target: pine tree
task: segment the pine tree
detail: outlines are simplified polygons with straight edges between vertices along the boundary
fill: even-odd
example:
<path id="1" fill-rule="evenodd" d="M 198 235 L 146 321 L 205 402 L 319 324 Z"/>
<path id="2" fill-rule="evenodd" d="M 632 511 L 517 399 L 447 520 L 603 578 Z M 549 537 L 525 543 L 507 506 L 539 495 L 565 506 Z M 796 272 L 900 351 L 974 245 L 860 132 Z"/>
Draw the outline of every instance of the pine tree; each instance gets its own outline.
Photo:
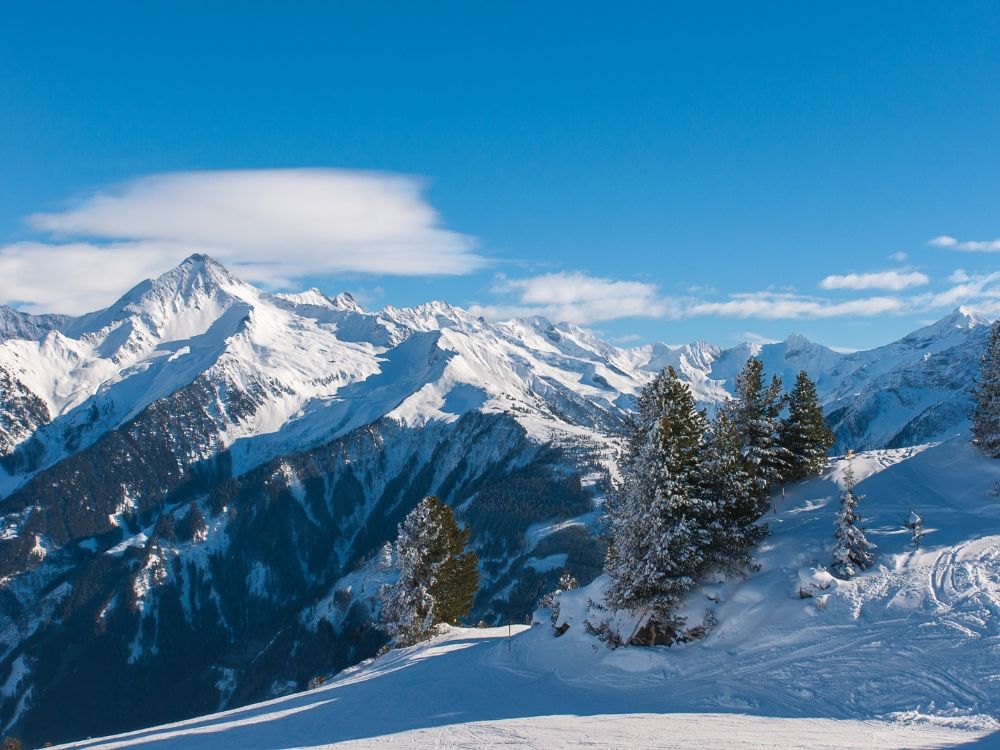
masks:
<path id="1" fill-rule="evenodd" d="M 1000 319 L 992 324 L 989 333 L 986 349 L 981 359 L 979 380 L 973 390 L 974 408 L 971 417 L 971 425 L 972 441 L 987 455 L 994 458 L 1000 458 Z"/>
<path id="2" fill-rule="evenodd" d="M 815 386 L 804 370 L 797 375 L 794 387 L 787 400 L 788 414 L 779 425 L 779 443 L 787 452 L 786 458 L 788 465 L 785 480 L 798 481 L 819 474 L 825 465 L 828 453 L 834 442 L 834 436 L 826 421 L 819 403 Z"/>
<path id="3" fill-rule="evenodd" d="M 712 421 L 707 437 L 703 457 L 700 465 L 702 492 L 708 510 L 707 525 L 712 535 L 710 554 L 712 567 L 730 573 L 739 574 L 753 567 L 752 551 L 768 534 L 767 525 L 758 523 L 762 514 L 744 465 L 739 437 L 725 410 L 719 410 Z"/>
<path id="4" fill-rule="evenodd" d="M 848 578 L 873 565 L 875 545 L 868 541 L 863 530 L 858 524 L 861 519 L 857 511 L 858 505 L 864 496 L 859 496 L 854 493 L 855 481 L 852 466 L 848 463 L 844 476 L 845 485 L 841 495 L 840 509 L 837 515 L 835 535 L 837 542 L 832 555 L 832 566 L 835 572 L 843 577 Z"/>
<path id="5" fill-rule="evenodd" d="M 399 524 L 397 538 L 389 554 L 382 552 L 398 575 L 394 583 L 384 586 L 381 592 L 382 608 L 380 627 L 389 634 L 396 646 L 410 645 L 430 637 L 439 623 L 454 623 L 470 611 L 478 585 L 477 555 L 464 549 L 470 532 L 457 526 L 450 508 L 433 497 L 427 497 Z"/>
<path id="6" fill-rule="evenodd" d="M 699 463 L 703 448 L 704 414 L 697 410 L 689 388 L 680 381 L 672 368 L 667 368 L 644 389 L 638 401 L 638 410 L 621 468 L 622 485 L 609 501 L 606 519 L 609 545 L 606 566 L 611 582 L 606 594 L 607 603 L 615 609 L 647 612 L 665 627 L 676 622 L 672 612 L 682 595 L 693 588 L 705 568 L 711 535 L 703 526 L 705 505 L 699 494 Z"/>
<path id="7" fill-rule="evenodd" d="M 763 380 L 763 366 L 759 359 L 750 358 L 735 380 L 735 398 L 726 403 L 724 407 L 733 425 L 739 440 L 745 468 L 758 509 L 761 514 L 767 510 L 770 488 L 782 481 L 788 464 L 788 452 L 778 441 L 779 418 L 783 405 L 781 380 L 775 375 L 766 387 Z"/>
<path id="8" fill-rule="evenodd" d="M 468 527 L 459 528 L 449 507 L 431 498 L 436 504 L 434 510 L 439 528 L 443 530 L 436 548 L 432 547 L 430 553 L 433 559 L 443 560 L 436 574 L 436 579 L 430 587 L 430 593 L 435 602 L 436 622 L 455 625 L 471 611 L 479 583 L 478 568 L 478 557 L 474 551 L 465 549 L 471 532 Z"/>

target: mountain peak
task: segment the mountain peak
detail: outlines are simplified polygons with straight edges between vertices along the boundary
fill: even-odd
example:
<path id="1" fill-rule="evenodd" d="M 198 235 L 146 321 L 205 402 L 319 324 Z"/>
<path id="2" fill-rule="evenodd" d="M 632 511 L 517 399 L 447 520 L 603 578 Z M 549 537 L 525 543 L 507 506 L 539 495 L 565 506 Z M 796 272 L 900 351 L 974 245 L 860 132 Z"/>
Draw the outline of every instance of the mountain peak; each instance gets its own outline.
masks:
<path id="1" fill-rule="evenodd" d="M 989 319 L 982 315 L 972 308 L 962 305 L 955 308 L 949 315 L 942 319 L 939 323 L 947 323 L 956 327 L 963 328 L 972 328 L 982 325 L 987 325 L 990 323 Z"/>
<path id="2" fill-rule="evenodd" d="M 77 333 L 89 332 L 94 333 L 117 326 L 123 320 L 135 317 L 157 338 L 165 336 L 172 338 L 186 337 L 202 331 L 225 310 L 236 302 L 253 303 L 259 296 L 258 290 L 235 277 L 223 266 L 208 255 L 197 253 L 189 256 L 176 266 L 157 277 L 140 282 L 108 308 L 79 318 L 73 330 Z"/>
<path id="3" fill-rule="evenodd" d="M 189 256 L 174 268 L 154 280 L 154 285 L 166 285 L 172 282 L 183 282 L 198 278 L 215 283 L 220 283 L 226 285 L 245 285 L 238 279 L 224 266 L 207 254 L 196 253 Z"/>
<path id="4" fill-rule="evenodd" d="M 363 308 L 359 305 L 354 296 L 347 292 L 341 292 L 334 297 L 333 300 L 334 305 L 339 309 L 346 311 L 357 312 L 364 312 Z"/>
<path id="5" fill-rule="evenodd" d="M 958 306 L 947 315 L 935 322 L 915 332 L 910 335 L 946 335 L 957 330 L 970 330 L 982 325 L 988 325 L 990 321 L 970 307 L 964 306 Z"/>
<path id="6" fill-rule="evenodd" d="M 801 333 L 793 332 L 788 335 L 785 340 L 785 343 L 792 345 L 800 346 L 812 344 L 813 342 Z"/>
<path id="7" fill-rule="evenodd" d="M 964 306 L 959 306 L 943 318 L 909 334 L 890 346 L 901 344 L 905 346 L 914 346 L 925 348 L 932 345 L 937 348 L 946 347 L 963 339 L 970 333 L 981 326 L 989 325 L 989 320 L 972 309 Z"/>
<path id="8" fill-rule="evenodd" d="M 244 299 L 256 296 L 253 288 L 232 274 L 225 266 L 206 254 L 196 253 L 189 256 L 172 269 L 153 279 L 141 283 L 132 289 L 123 299 L 127 304 L 141 306 L 152 297 L 174 297 L 190 301 L 206 295 L 214 297 L 220 295 Z"/>

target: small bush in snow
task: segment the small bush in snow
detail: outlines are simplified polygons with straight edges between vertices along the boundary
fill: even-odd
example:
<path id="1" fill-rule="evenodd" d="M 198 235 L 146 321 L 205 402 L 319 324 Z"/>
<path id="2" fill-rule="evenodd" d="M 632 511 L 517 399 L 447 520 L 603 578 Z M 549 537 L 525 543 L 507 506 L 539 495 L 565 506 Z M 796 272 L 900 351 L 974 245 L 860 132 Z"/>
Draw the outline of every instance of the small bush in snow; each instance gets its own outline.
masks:
<path id="1" fill-rule="evenodd" d="M 579 585 L 575 577 L 566 570 L 560 576 L 557 587 L 554 591 L 548 593 L 542 597 L 537 606 L 540 609 L 550 609 L 550 621 L 553 628 L 557 628 L 557 624 L 560 614 L 559 595 L 565 591 L 576 589 Z M 566 630 L 563 630 L 560 635 Z"/>

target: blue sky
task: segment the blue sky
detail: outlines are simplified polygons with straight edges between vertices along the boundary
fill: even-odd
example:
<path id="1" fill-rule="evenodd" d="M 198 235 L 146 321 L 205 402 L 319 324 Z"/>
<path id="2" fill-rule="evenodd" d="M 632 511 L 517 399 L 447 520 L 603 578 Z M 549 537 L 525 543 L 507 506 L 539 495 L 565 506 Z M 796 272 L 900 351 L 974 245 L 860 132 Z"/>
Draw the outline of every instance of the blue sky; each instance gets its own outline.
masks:
<path id="1" fill-rule="evenodd" d="M 495 317 L 540 312 L 581 322 L 620 341 L 779 339 L 796 330 L 831 346 L 866 347 L 888 341 L 964 303 L 995 315 L 1000 309 L 1000 241 L 1000 7 L 995 3 L 514 3 L 489 7 L 463 3 L 254 4 L 122 3 L 7 4 L 0 27 L 0 299 L 34 311 L 105 305 L 135 280 L 167 268 L 191 248 L 205 249 L 257 283 L 285 289 L 316 285 L 325 291 L 354 290 L 372 308 L 442 298 Z"/>

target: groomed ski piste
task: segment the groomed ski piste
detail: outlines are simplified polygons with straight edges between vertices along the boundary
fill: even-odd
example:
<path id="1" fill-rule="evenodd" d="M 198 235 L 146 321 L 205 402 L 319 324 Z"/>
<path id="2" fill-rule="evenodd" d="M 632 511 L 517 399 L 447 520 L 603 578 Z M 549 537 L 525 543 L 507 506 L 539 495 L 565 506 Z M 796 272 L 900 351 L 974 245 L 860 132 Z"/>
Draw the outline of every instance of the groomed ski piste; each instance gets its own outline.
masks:
<path id="1" fill-rule="evenodd" d="M 876 566 L 848 582 L 835 579 L 825 571 L 833 544 L 833 521 L 846 459 L 835 460 L 823 477 L 789 488 L 767 519 L 773 531 L 759 552 L 760 570 L 742 581 L 721 581 L 693 593 L 687 607 L 691 615 L 710 609 L 719 622 L 706 639 L 674 647 L 609 649 L 585 631 L 583 619 L 600 615 L 589 608 L 588 600 L 600 601 L 604 579 L 560 596 L 559 620 L 571 627 L 557 638 L 545 609 L 536 614 L 536 625 L 508 628 L 450 629 L 426 644 L 396 651 L 338 674 L 319 688 L 211 716 L 65 746 L 76 748 L 193 748 L 450 747 L 877 748 L 1000 747 L 1000 498 L 992 494 L 994 481 L 1000 482 L 1000 461 L 985 459 L 960 436 L 939 444 L 862 453 L 851 458 L 868 537 L 879 546 Z M 905 525 L 912 509 L 924 519 L 925 534 L 918 548 Z"/>

